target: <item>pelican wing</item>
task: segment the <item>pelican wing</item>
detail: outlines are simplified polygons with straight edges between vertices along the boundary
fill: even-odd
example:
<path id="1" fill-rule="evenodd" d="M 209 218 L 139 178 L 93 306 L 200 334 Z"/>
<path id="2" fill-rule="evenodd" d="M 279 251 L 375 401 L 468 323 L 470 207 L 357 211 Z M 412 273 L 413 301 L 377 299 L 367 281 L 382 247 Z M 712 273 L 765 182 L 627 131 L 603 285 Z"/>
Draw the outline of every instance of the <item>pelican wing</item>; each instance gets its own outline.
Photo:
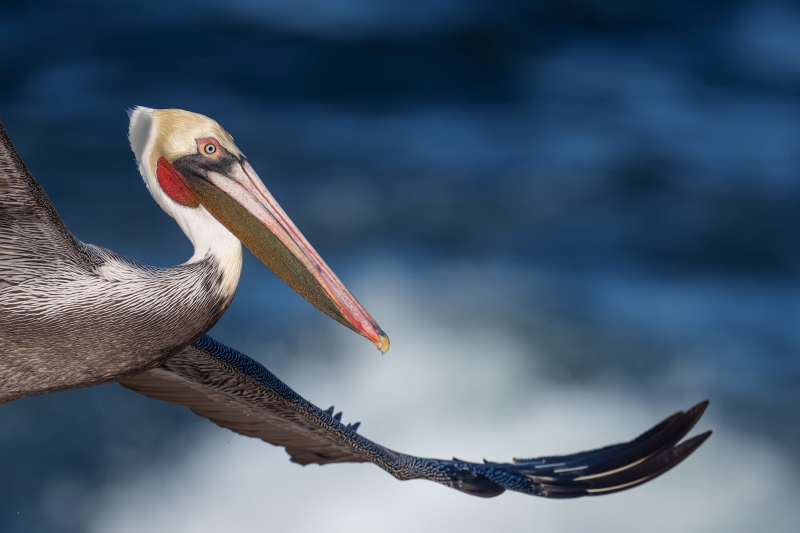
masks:
<path id="1" fill-rule="evenodd" d="M 84 248 L 67 229 L 57 214 L 46 194 L 29 172 L 11 143 L 4 127 L 0 123 L 0 289 L 10 285 L 15 285 L 46 272 L 56 272 L 66 264 L 88 261 Z"/>
<path id="2" fill-rule="evenodd" d="M 609 493 L 633 487 L 654 478 L 678 464 L 704 442 L 711 432 L 704 433 L 678 444 L 699 419 L 708 404 L 704 401 L 687 411 L 674 414 L 632 441 L 577 454 L 529 459 L 516 459 L 511 463 L 472 463 L 456 459 L 444 460 L 421 458 L 399 453 L 368 440 L 357 433 L 358 423 L 346 425 L 340 421 L 341 413 L 334 415 L 333 408 L 322 410 L 301 397 L 256 361 L 205 336 L 159 367 L 121 381 L 123 386 L 150 397 L 187 406 L 196 414 L 243 435 L 259 438 L 274 445 L 284 447 L 293 461 L 304 465 L 343 462 L 373 462 L 399 479 L 426 479 L 481 497 L 497 496 L 507 489 L 533 495 L 554 498 L 568 498 Z"/>

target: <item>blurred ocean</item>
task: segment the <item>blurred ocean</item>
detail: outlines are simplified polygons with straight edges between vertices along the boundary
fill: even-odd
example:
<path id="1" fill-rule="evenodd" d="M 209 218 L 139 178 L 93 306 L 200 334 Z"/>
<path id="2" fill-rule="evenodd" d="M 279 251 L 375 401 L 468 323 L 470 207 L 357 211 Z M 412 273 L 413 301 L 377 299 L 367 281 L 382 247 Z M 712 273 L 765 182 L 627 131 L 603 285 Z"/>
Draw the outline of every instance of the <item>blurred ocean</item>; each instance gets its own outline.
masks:
<path id="1" fill-rule="evenodd" d="M 454 1 L 404 2 L 204 0 L 166 2 L 120 1 L 0 4 L 0 117 L 26 162 L 76 237 L 161 267 L 186 261 L 192 251 L 178 227 L 152 201 L 138 176 L 126 138 L 128 107 L 182 107 L 211 116 L 226 128 L 295 223 L 393 339 L 388 356 L 318 312 L 247 254 L 239 295 L 211 335 L 257 359 L 315 404 L 343 408 L 346 421 L 360 420 L 363 435 L 407 453 L 478 460 L 570 452 L 630 439 L 665 416 L 708 397 L 712 403 L 699 428 L 716 434 L 675 471 L 630 492 L 564 504 L 507 494 L 487 502 L 422 482 L 400 483 L 370 464 L 299 468 L 281 450 L 218 428 L 178 407 L 155 402 L 114 385 L 35 397 L 0 406 L 0 532 L 156 531 L 489 531 L 543 528 L 553 531 L 798 531 L 800 524 L 800 330 L 800 7 L 779 1 Z"/>

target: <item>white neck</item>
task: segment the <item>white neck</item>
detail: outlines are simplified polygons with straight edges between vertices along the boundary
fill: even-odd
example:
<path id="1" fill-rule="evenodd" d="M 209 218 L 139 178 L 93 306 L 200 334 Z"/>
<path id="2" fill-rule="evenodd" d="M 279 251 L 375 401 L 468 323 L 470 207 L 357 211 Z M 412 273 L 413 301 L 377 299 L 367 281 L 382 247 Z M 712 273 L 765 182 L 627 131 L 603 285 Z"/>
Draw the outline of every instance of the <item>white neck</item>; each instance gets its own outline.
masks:
<path id="1" fill-rule="evenodd" d="M 220 289 L 224 293 L 232 295 L 235 291 L 241 274 L 242 256 L 241 241 L 220 223 L 201 205 L 197 207 L 184 206 L 172 200 L 161 188 L 157 181 L 154 170 L 147 166 L 153 146 L 153 136 L 149 134 L 152 126 L 151 109 L 139 107 L 132 112 L 129 138 L 138 164 L 139 170 L 150 193 L 163 210 L 175 220 L 194 246 L 194 253 L 187 263 L 194 263 L 211 256 L 216 262 L 222 274 Z"/>
<path id="2" fill-rule="evenodd" d="M 170 213 L 194 246 L 194 253 L 186 263 L 192 263 L 200 261 L 208 257 L 212 257 L 218 265 L 222 275 L 220 290 L 227 294 L 234 294 L 240 278 L 242 265 L 242 245 L 238 238 L 220 223 L 202 206 L 195 208 L 179 206 L 180 210 L 175 213 Z"/>

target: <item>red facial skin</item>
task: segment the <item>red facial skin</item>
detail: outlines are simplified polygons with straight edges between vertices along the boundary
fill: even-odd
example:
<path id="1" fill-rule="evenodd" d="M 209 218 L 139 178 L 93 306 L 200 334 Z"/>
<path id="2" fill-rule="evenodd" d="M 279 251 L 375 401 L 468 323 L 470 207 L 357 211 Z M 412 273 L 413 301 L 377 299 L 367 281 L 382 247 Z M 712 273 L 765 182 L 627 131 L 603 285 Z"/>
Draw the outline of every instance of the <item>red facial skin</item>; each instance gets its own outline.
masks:
<path id="1" fill-rule="evenodd" d="M 163 191 L 173 200 L 182 205 L 192 207 L 199 207 L 199 201 L 197 198 L 185 184 L 185 180 L 174 166 L 169 163 L 165 158 L 162 157 L 157 160 L 157 176 L 158 182 Z"/>

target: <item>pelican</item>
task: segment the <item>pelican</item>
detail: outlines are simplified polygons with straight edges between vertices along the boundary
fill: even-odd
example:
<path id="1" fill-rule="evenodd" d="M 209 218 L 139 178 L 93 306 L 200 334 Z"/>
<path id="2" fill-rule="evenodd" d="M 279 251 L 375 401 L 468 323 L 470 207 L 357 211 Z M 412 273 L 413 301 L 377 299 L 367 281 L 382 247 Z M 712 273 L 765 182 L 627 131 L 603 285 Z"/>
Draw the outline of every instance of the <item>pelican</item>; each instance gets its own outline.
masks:
<path id="1" fill-rule="evenodd" d="M 373 462 L 400 480 L 427 479 L 478 497 L 494 497 L 507 490 L 543 497 L 560 498 L 607 494 L 641 485 L 677 465 L 708 439 L 710 431 L 680 442 L 702 416 L 708 401 L 670 416 L 630 442 L 569 455 L 520 459 L 505 463 L 429 459 L 399 453 L 364 438 L 357 431 L 359 423 L 343 424 L 340 413 L 321 409 L 302 398 L 259 363 L 205 335 L 231 303 L 240 278 L 243 245 L 313 306 L 372 342 L 385 354 L 390 340 L 315 251 L 277 203 L 230 136 L 214 120 L 183 110 L 136 107 L 130 112 L 129 141 L 146 186 L 153 198 L 178 224 L 195 248 L 188 262 L 171 268 L 150 267 L 97 246 L 80 242 L 67 230 L 41 186 L 33 179 L 0 123 L 0 404 L 28 396 L 112 382 L 155 399 L 180 404 L 222 427 L 285 448 L 292 461 L 302 465 L 348 462 Z"/>

